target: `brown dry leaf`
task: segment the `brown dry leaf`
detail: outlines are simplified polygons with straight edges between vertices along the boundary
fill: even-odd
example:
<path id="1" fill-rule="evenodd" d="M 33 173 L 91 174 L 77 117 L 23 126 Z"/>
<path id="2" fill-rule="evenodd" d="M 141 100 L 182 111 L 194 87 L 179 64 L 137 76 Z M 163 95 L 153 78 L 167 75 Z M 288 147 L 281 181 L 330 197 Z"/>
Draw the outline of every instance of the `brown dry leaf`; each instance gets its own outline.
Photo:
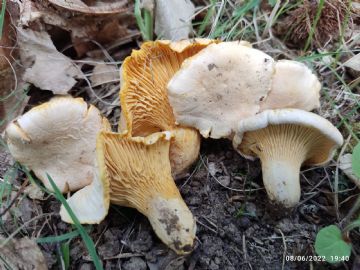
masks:
<path id="1" fill-rule="evenodd" d="M 26 68 L 23 78 L 24 81 L 31 83 L 43 90 L 49 90 L 56 94 L 65 95 L 73 87 L 76 82 L 74 78 L 81 77 L 81 72 L 69 58 L 57 51 L 49 35 L 45 31 L 38 32 L 28 29 L 17 28 L 18 40 L 20 51 L 21 62 Z"/>
<path id="2" fill-rule="evenodd" d="M 112 19 L 106 18 L 101 19 L 99 18 L 95 20 L 93 18 L 86 20 L 82 22 L 73 20 L 72 25 L 69 25 L 71 29 L 71 37 L 76 51 L 79 57 L 83 56 L 89 51 L 99 47 L 90 41 L 92 40 L 100 44 L 105 45 L 110 43 L 114 41 L 125 37 L 131 35 L 131 31 L 128 30 L 126 24 L 124 25 L 123 20 L 112 16 Z M 86 27 L 82 26 L 86 23 Z"/>
<path id="3" fill-rule="evenodd" d="M 344 66 L 352 69 L 356 71 L 360 71 L 360 54 L 357 54 L 348 60 L 343 64 Z"/>
<path id="4" fill-rule="evenodd" d="M 188 38 L 192 28 L 191 22 L 195 12 L 195 8 L 193 4 L 190 0 L 174 0 L 170 1 L 166 0 L 156 0 L 155 15 L 155 29 L 154 31 L 158 37 L 162 39 L 177 40 L 184 39 Z"/>
<path id="5" fill-rule="evenodd" d="M 89 5 L 80 0 L 49 0 L 49 2 L 60 7 L 70 10 L 84 13 L 97 14 L 109 14 L 122 12 L 127 9 L 128 0 L 119 1 L 115 0 L 91 1 L 88 0 L 87 2 L 95 2 L 93 3 L 89 3 Z"/>
<path id="6" fill-rule="evenodd" d="M 2 259 L 0 262 L 0 269 L 11 269 L 34 270 L 32 269 L 40 270 L 44 270 L 48 269 L 46 263 L 44 256 L 34 240 L 26 237 L 19 239 L 13 239 L 7 242 L 5 246 L 0 245 L 0 255 Z M 0 241 L 1 243 L 6 240 L 0 236 Z"/>
<path id="7" fill-rule="evenodd" d="M 120 73 L 116 66 L 113 64 L 108 64 L 104 63 L 98 63 L 94 68 L 91 77 L 90 76 L 92 87 L 98 86 L 107 83 L 116 82 L 120 82 Z"/>
<path id="8" fill-rule="evenodd" d="M 17 64 L 18 56 L 17 49 L 15 48 L 16 42 L 16 32 L 12 22 L 16 20 L 19 16 L 18 7 L 16 3 L 9 2 L 6 6 L 5 19 L 3 28 L 2 37 L 0 40 L 0 134 L 4 129 L 8 122 L 21 113 L 27 101 L 27 97 L 22 90 L 23 85 L 20 79 L 21 75 L 21 71 L 19 65 Z M 1 9 L 1 2 L 0 7 Z"/>
<path id="9" fill-rule="evenodd" d="M 41 1 L 24 0 L 21 6 L 20 21 L 22 26 L 32 26 L 35 22 L 42 26 L 45 24 L 56 26 L 69 32 L 75 49 L 79 57 L 83 56 L 89 51 L 106 45 L 115 41 L 136 35 L 137 30 L 129 30 L 129 28 L 135 28 L 136 23 L 133 14 L 127 11 L 127 8 L 120 8 L 122 2 L 112 0 L 96 1 L 61 1 L 62 0 L 50 1 L 54 5 Z M 94 2 L 92 9 L 88 9 L 89 2 Z M 86 12 L 81 8 L 86 6 Z M 64 8 L 68 9 L 64 13 Z M 106 12 L 102 11 L 109 10 Z"/>
<path id="10" fill-rule="evenodd" d="M 40 188 L 40 187 L 34 184 L 29 184 L 24 190 L 24 192 L 29 198 L 39 200 L 43 200 L 44 198 L 44 193 Z"/>

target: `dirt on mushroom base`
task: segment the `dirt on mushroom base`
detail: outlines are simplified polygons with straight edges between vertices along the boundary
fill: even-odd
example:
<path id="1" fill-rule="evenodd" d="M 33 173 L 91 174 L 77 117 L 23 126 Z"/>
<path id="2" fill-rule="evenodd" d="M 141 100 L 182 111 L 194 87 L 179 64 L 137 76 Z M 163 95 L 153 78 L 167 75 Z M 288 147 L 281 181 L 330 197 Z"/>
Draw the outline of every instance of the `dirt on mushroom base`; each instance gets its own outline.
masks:
<path id="1" fill-rule="evenodd" d="M 313 243 L 317 232 L 322 226 L 330 224 L 335 221 L 335 212 L 331 209 L 332 197 L 323 192 L 318 192 L 310 199 L 300 204 L 293 214 L 276 216 L 268 202 L 261 178 L 261 170 L 259 162 L 246 161 L 232 149 L 231 142 L 223 140 L 208 140 L 203 142 L 201 158 L 193 170 L 191 178 L 184 178 L 178 184 L 185 201 L 197 219 L 197 235 L 196 250 L 188 257 L 178 257 L 163 244 L 155 235 L 146 217 L 131 209 L 112 206 L 108 217 L 99 225 L 92 226 L 90 235 L 94 241 L 98 241 L 97 248 L 106 269 L 119 269 L 120 264 L 124 270 L 153 269 L 251 269 L 270 269 L 281 269 L 285 255 L 296 256 L 314 255 Z M 13 208 L 12 215 L 19 216 L 23 223 L 40 213 L 59 212 L 60 203 L 50 198 L 41 202 L 24 198 Z M 30 235 L 36 235 L 41 229 L 41 235 L 60 235 L 70 231 L 71 227 L 60 220 L 59 216 L 54 215 L 48 218 L 49 225 L 42 228 L 43 222 L 31 224 L 24 229 Z M 76 237 L 70 243 L 70 262 L 74 269 L 93 269 L 82 240 Z M 306 194 L 322 179 L 333 172 L 331 167 L 310 170 L 304 174 L 308 182 L 301 176 L 301 182 L 304 190 L 301 201 L 310 197 Z M 50 269 L 57 269 L 56 244 L 40 244 Z M 293 262 L 285 261 L 285 269 L 309 269 L 309 262 Z M 4 218 L 4 226 L 1 230 L 13 231 L 16 227 L 13 219 Z M 318 188 L 323 191 L 331 192 L 326 179 Z M 252 190 L 247 192 L 234 191 L 229 189 Z M 354 235 L 354 241 L 359 241 L 358 236 Z M 284 252 L 284 239 L 286 243 L 286 252 Z M 337 269 L 344 269 L 341 264 Z M 116 258 L 120 253 L 122 258 Z M 31 209 L 31 214 L 27 213 Z"/>

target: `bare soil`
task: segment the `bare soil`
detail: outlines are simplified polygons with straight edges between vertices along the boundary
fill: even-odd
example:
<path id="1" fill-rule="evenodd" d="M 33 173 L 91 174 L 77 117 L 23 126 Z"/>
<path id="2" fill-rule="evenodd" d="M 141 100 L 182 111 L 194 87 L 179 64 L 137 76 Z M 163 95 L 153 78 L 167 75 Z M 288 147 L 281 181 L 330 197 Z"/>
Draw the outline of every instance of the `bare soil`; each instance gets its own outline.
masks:
<path id="1" fill-rule="evenodd" d="M 302 195 L 300 204 L 291 212 L 285 212 L 270 204 L 262 184 L 260 165 L 258 161 L 247 161 L 233 150 L 230 142 L 223 140 L 205 140 L 202 145 L 201 157 L 188 176 L 176 181 L 184 198 L 197 220 L 197 237 L 194 252 L 187 256 L 178 256 L 170 250 L 156 237 L 147 219 L 135 210 L 111 205 L 109 216 L 99 225 L 91 226 L 91 235 L 106 269 L 140 270 L 145 269 L 155 270 L 159 269 L 212 269 L 308 269 L 312 266 L 316 269 L 330 269 L 330 264 L 323 262 L 315 262 L 314 241 L 317 231 L 323 226 L 336 222 L 336 213 L 329 182 L 335 172 L 334 166 L 305 170 L 301 175 Z M 22 229 L 21 234 L 36 237 L 41 237 L 64 234 L 72 230 L 71 225 L 62 222 L 58 214 L 60 203 L 50 196 L 42 201 L 30 199 L 22 194 L 17 203 L 8 214 L 3 217 L 3 222 L 0 228 L 1 233 L 12 232 L 19 226 L 17 219 L 24 223 L 37 216 L 42 219 L 30 223 Z M 77 237 L 70 241 L 70 269 L 94 269 L 81 238 Z M 41 249 L 45 255 L 49 269 L 58 269 L 59 265 L 57 257 L 59 244 L 40 244 Z M 287 256 L 309 256 L 305 262 L 289 261 Z M 351 269 L 352 261 L 331 267 L 331 269 Z M 360 238 L 358 232 L 352 236 L 355 252 L 359 251 L 358 242 Z M 345 204 L 340 207 L 346 215 L 348 209 Z M 21 173 L 14 186 L 21 185 Z M 48 217 L 41 218 L 43 213 L 55 213 Z M 11 160 L 6 156 L 1 154 L 2 160 Z M 346 193 L 347 198 L 352 190 Z M 340 179 L 344 178 L 340 173 Z"/>

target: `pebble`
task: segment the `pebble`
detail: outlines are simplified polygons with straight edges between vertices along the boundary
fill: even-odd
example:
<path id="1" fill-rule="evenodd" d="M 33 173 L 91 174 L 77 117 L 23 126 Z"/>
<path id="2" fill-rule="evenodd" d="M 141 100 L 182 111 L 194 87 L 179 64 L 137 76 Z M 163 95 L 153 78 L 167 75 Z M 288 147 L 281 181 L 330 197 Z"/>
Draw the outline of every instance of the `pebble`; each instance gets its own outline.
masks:
<path id="1" fill-rule="evenodd" d="M 81 265 L 79 269 L 80 270 L 92 270 L 95 268 L 91 265 L 93 264 L 87 263 L 85 263 Z"/>
<path id="2" fill-rule="evenodd" d="M 146 270 L 147 268 L 146 264 L 144 260 L 138 257 L 132 257 L 127 261 L 122 264 L 122 269 L 127 270 Z"/>
<path id="3" fill-rule="evenodd" d="M 251 222 L 249 218 L 245 216 L 243 216 L 239 218 L 238 221 L 239 227 L 247 229 L 251 224 Z"/>
<path id="4" fill-rule="evenodd" d="M 230 183 L 230 176 L 220 176 L 217 178 L 218 180 L 221 184 L 222 185 L 226 187 L 228 187 Z"/>

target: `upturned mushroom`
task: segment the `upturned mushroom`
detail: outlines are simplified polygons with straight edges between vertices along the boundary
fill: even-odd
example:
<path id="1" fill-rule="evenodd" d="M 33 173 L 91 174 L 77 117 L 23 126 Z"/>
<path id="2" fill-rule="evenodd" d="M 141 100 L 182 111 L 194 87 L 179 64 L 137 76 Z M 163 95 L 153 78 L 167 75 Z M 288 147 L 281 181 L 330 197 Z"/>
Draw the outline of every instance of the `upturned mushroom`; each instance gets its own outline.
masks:
<path id="1" fill-rule="evenodd" d="M 98 147 L 99 157 L 104 158 L 101 162 L 104 166 L 106 174 L 109 178 L 111 192 L 110 197 L 112 203 L 123 206 L 135 208 L 148 218 L 156 234 L 161 240 L 178 254 L 185 254 L 192 251 L 196 228 L 196 224 L 192 214 L 184 202 L 177 188 L 171 175 L 171 168 L 169 160 L 169 156 L 170 140 L 172 136 L 171 132 L 155 133 L 145 137 L 129 137 L 125 134 L 106 132 L 102 132 L 98 139 Z"/>
<path id="2" fill-rule="evenodd" d="M 181 65 L 184 60 L 194 55 L 210 44 L 217 41 L 203 39 L 196 39 L 192 41 L 186 40 L 176 42 L 164 41 L 146 42 L 142 45 L 140 50 L 133 51 L 131 55 L 124 62 L 122 66 L 122 75 L 120 97 L 122 111 L 119 125 L 122 132 L 126 130 L 130 136 L 147 136 L 155 132 L 167 131 L 172 130 L 175 135 L 170 147 L 170 158 L 173 175 L 178 175 L 184 173 L 198 157 L 200 145 L 200 138 L 199 134 L 195 129 L 182 126 L 176 126 L 173 112 L 168 100 L 166 85 Z"/>
<path id="3" fill-rule="evenodd" d="M 259 50 L 252 48 L 248 43 L 240 42 L 223 42 L 218 44 L 211 44 L 192 57 L 185 60 L 180 69 L 169 82 L 167 86 L 170 104 L 173 108 L 176 120 L 179 124 L 197 128 L 204 137 L 219 138 L 232 138 L 238 122 L 243 119 L 250 117 L 268 108 L 297 108 L 305 110 L 312 110 L 319 105 L 319 96 L 320 84 L 318 80 L 305 65 L 294 61 L 284 60 L 276 62 L 270 56 Z"/>
<path id="4" fill-rule="evenodd" d="M 48 178 L 49 174 L 61 192 L 74 191 L 86 187 L 73 195 L 68 201 L 77 216 L 82 223 L 99 223 L 107 214 L 109 205 L 108 190 L 108 185 L 99 178 L 95 163 L 96 136 L 103 129 L 109 129 L 109 122 L 102 117 L 98 109 L 91 105 L 90 106 L 81 98 L 67 97 L 56 97 L 45 103 L 30 110 L 9 124 L 5 131 L 5 137 L 10 152 L 14 159 L 26 166 L 41 180 L 48 189 L 53 190 Z M 63 209 L 61 215 L 65 221 L 72 222 Z"/>
<path id="5" fill-rule="evenodd" d="M 343 138 L 339 131 L 327 120 L 313 113 L 296 109 L 278 109 L 276 110 L 267 110 L 247 119 L 245 119 L 239 122 L 236 133 L 233 140 L 233 146 L 241 155 L 249 159 L 260 158 L 263 176 L 263 181 L 269 198 L 276 203 L 287 208 L 295 206 L 299 201 L 301 195 L 299 174 L 301 165 L 322 165 L 329 161 L 332 157 L 335 149 L 343 144 Z"/>

